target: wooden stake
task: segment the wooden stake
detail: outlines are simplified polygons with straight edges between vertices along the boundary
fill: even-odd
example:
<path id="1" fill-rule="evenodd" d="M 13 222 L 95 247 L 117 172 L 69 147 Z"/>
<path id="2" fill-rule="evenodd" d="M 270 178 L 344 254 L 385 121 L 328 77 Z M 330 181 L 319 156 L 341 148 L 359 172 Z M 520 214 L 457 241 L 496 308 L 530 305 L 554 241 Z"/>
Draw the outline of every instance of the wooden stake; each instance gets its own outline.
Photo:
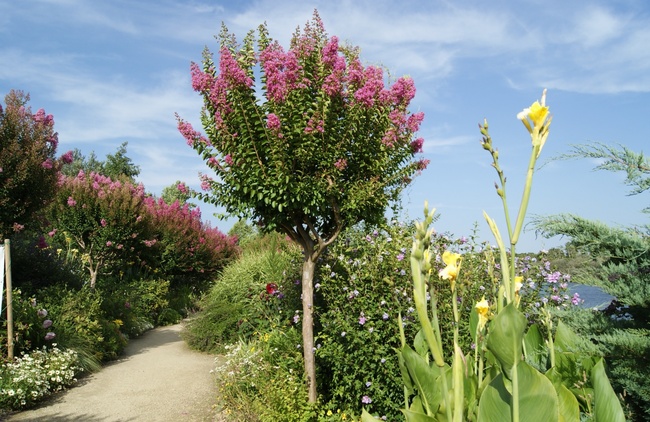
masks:
<path id="1" fill-rule="evenodd" d="M 13 360 L 14 355 L 13 322 L 12 293 L 11 265 L 10 250 L 10 240 L 5 238 L 4 245 L 4 256 L 5 262 L 6 282 L 5 287 L 6 291 L 7 313 L 7 339 L 8 359 Z"/>

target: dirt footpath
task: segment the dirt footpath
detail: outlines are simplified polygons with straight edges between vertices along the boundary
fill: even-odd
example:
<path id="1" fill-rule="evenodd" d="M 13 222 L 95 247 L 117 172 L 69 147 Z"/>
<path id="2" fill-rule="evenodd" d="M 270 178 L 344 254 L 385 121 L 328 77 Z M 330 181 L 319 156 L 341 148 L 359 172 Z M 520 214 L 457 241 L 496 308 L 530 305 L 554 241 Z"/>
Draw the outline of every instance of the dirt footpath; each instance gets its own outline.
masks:
<path id="1" fill-rule="evenodd" d="M 6 421 L 80 422 L 125 422 L 129 421 L 160 422 L 174 421 L 203 422 L 220 420 L 215 409 L 217 391 L 214 376 L 211 371 L 214 367 L 214 356 L 191 351 L 180 337 L 181 324 L 167 327 L 160 327 L 146 333 L 141 337 L 130 341 L 121 359 L 106 366 L 99 372 L 83 378 L 77 385 L 45 402 L 37 408 L 10 415 Z"/>

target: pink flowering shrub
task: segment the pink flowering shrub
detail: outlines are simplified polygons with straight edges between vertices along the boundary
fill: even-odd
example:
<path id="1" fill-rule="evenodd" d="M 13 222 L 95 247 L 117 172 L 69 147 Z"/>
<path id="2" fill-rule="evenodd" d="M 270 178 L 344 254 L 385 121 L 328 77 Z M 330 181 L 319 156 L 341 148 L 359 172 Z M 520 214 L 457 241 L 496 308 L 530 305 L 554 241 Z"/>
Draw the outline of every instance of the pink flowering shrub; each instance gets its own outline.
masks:
<path id="1" fill-rule="evenodd" d="M 190 207 L 187 203 L 181 204 L 177 201 L 171 204 L 159 199 L 148 197 L 145 201 L 146 211 L 155 229 L 155 238 L 151 240 L 144 240 L 145 245 L 152 246 L 156 245 L 158 253 L 157 268 L 164 275 L 173 279 L 179 279 L 185 282 L 194 280 L 199 281 L 210 279 L 218 271 L 238 255 L 237 238 L 227 235 L 203 222 L 202 223 L 200 209 Z"/>

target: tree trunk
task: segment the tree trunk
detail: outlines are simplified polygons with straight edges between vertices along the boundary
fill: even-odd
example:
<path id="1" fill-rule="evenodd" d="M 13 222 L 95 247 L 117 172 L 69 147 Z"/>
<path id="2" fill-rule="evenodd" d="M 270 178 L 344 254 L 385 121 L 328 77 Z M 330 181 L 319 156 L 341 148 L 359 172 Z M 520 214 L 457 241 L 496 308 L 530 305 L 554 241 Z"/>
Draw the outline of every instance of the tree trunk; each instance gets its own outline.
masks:
<path id="1" fill-rule="evenodd" d="M 305 375 L 308 385 L 308 397 L 309 403 L 315 403 L 317 399 L 316 369 L 315 358 L 313 309 L 313 300 L 314 294 L 313 281 L 316 264 L 311 253 L 305 253 L 305 255 L 302 272 L 302 302 L 303 306 L 302 329 L 304 364 Z"/>

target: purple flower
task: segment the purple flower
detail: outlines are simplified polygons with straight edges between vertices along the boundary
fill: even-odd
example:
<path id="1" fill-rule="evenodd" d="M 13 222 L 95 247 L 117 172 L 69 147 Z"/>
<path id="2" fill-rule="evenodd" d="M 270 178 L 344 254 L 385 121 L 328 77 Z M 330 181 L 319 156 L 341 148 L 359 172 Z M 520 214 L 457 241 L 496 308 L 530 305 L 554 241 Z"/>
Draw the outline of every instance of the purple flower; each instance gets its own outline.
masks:
<path id="1" fill-rule="evenodd" d="M 364 325 L 366 323 L 366 319 L 365 316 L 360 316 L 359 319 L 359 323 L 360 325 Z"/>
<path id="2" fill-rule="evenodd" d="M 38 316 L 43 318 L 47 316 L 48 313 L 47 312 L 45 309 L 40 309 L 37 313 Z"/>
<path id="3" fill-rule="evenodd" d="M 370 388 L 369 387 L 373 384 L 369 381 L 365 383 L 366 387 Z"/>
<path id="4" fill-rule="evenodd" d="M 296 324 L 300 321 L 300 316 L 297 314 L 296 313 L 293 317 L 293 321 L 295 325 Z"/>
<path id="5" fill-rule="evenodd" d="M 43 321 L 43 328 L 46 329 L 50 327 L 51 325 L 52 327 L 53 322 L 51 320 L 47 319 L 48 320 Z"/>
<path id="6" fill-rule="evenodd" d="M 571 303 L 574 305 L 578 305 L 584 301 L 582 300 L 577 292 L 576 291 L 571 299 Z"/>
<path id="7" fill-rule="evenodd" d="M 369 396 L 365 395 L 362 398 L 362 403 L 367 404 L 368 404 L 372 403 L 372 399 Z"/>
<path id="8" fill-rule="evenodd" d="M 389 319 L 389 317 L 388 313 L 383 313 L 382 318 L 385 321 Z"/>
<path id="9" fill-rule="evenodd" d="M 53 340 L 56 336 L 56 334 L 52 332 L 48 332 L 44 337 L 46 341 L 48 341 Z"/>
<path id="10" fill-rule="evenodd" d="M 405 257 L 403 253 L 401 253 L 397 255 L 397 259 L 398 261 L 402 261 L 404 258 Z"/>
<path id="11" fill-rule="evenodd" d="M 69 197 L 67 201 L 68 206 L 72 207 L 76 205 L 78 203 L 71 197 Z"/>

